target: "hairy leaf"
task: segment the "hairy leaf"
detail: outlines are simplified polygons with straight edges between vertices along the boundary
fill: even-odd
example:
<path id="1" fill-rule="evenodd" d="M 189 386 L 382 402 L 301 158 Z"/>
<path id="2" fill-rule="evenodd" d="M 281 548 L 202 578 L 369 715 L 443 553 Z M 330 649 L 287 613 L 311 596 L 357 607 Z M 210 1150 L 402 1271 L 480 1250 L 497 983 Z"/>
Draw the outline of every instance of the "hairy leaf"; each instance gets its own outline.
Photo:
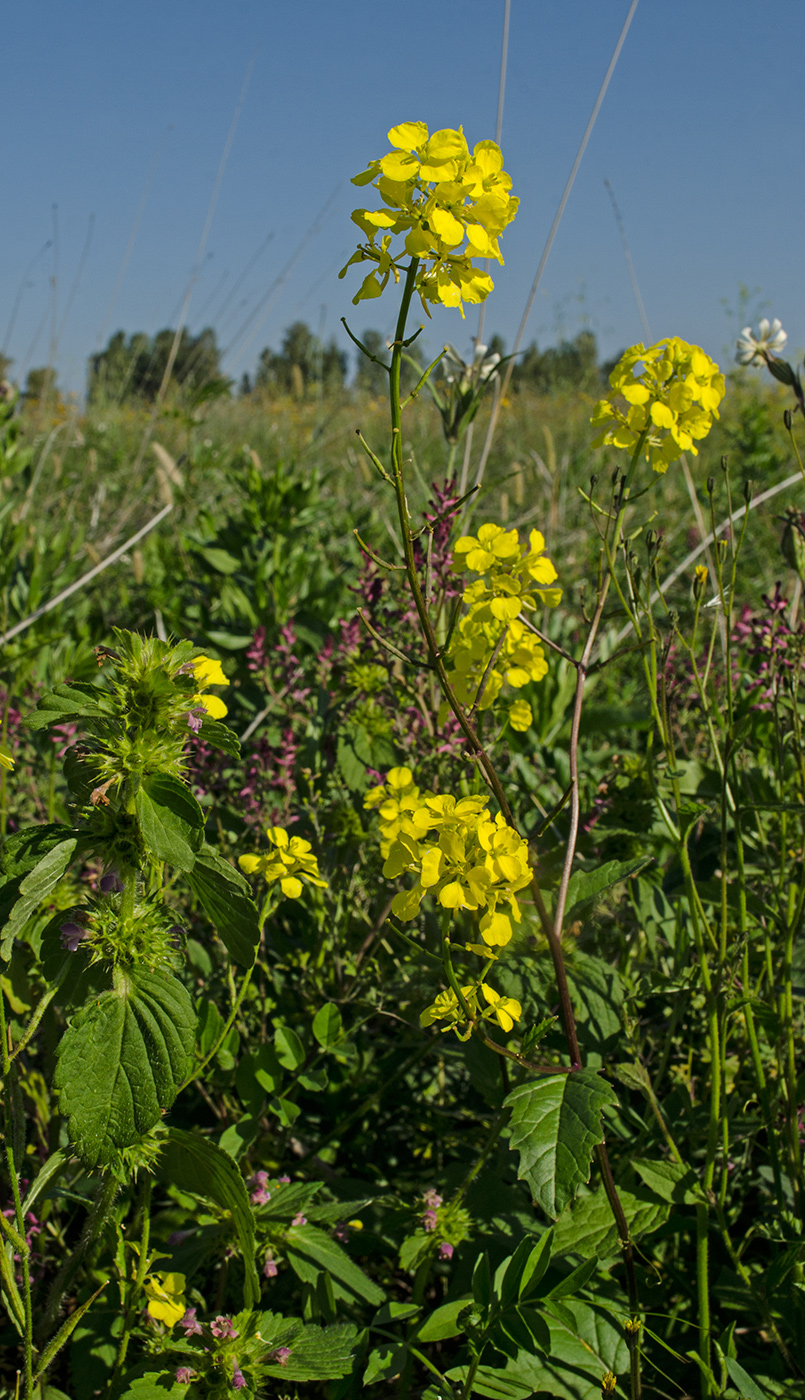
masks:
<path id="1" fill-rule="evenodd" d="M 28 842 L 25 847 L 18 846 L 12 856 L 12 861 L 16 856 L 16 868 L 24 861 L 26 852 L 36 851 L 41 854 L 20 880 L 15 873 L 0 889 L 0 915 L 4 922 L 0 955 L 5 959 L 10 958 L 14 941 L 24 926 L 28 918 L 59 883 L 75 855 L 78 845 L 78 835 L 70 832 L 70 827 L 50 829 L 53 834 L 57 831 L 63 834 L 54 842 L 49 835 L 40 842 Z"/>
<path id="2" fill-rule="evenodd" d="M 232 1158 L 207 1138 L 173 1127 L 168 1130 L 167 1140 L 160 1156 L 160 1170 L 166 1179 L 188 1192 L 209 1199 L 230 1212 L 241 1250 L 244 1268 L 244 1303 L 246 1307 L 255 1307 L 259 1303 L 260 1289 L 254 1261 L 255 1246 L 253 1220 L 245 1184 Z"/>
<path id="3" fill-rule="evenodd" d="M 33 711 L 26 719 L 27 726 L 35 731 L 51 725 L 80 718 L 101 719 L 114 715 L 114 704 L 111 697 L 96 685 L 78 682 L 59 684 L 50 692 L 41 697 Z"/>
<path id="4" fill-rule="evenodd" d="M 511 1092 L 504 1102 L 512 1112 L 510 1148 L 520 1153 L 518 1176 L 527 1182 L 534 1198 L 549 1216 L 556 1217 L 573 1198 L 578 1187 L 589 1179 L 591 1154 L 596 1144 L 604 1139 L 600 1113 L 607 1103 L 618 1103 L 613 1089 L 592 1070 L 581 1071 L 527 1081 Z"/>
<path id="5" fill-rule="evenodd" d="M 234 960 L 246 968 L 252 967 L 260 937 L 259 913 L 250 896 L 250 887 L 240 872 L 211 847 L 203 846 L 196 856 L 192 869 L 187 876 L 188 882 Z"/>
<path id="6" fill-rule="evenodd" d="M 116 974 L 114 987 L 78 1010 L 57 1048 L 58 1062 L 54 1082 L 75 1150 L 88 1167 L 109 1165 L 120 1149 L 132 1145 L 158 1122 L 164 1111 L 172 1105 L 178 1088 L 190 1072 L 195 1035 L 195 1016 L 188 993 L 176 978 L 164 972 L 135 971 Z"/>
<path id="7" fill-rule="evenodd" d="M 136 810 L 143 838 L 153 857 L 187 873 L 192 869 L 196 855 L 202 843 L 205 818 L 201 808 L 193 795 L 181 780 L 169 774 L 155 773 L 145 779 L 136 796 Z"/>

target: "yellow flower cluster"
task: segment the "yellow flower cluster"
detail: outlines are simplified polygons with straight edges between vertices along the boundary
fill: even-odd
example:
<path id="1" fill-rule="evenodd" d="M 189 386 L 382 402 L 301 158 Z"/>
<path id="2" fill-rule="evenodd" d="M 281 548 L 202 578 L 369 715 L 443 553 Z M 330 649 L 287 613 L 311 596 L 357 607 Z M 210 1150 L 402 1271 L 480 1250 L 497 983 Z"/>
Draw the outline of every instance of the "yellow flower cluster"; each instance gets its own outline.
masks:
<path id="1" fill-rule="evenodd" d="M 317 887 L 325 888 L 328 882 L 320 876 L 317 857 L 313 854 L 311 844 L 300 837 L 289 837 L 287 831 L 278 825 L 266 828 L 266 834 L 273 849 L 261 854 L 246 854 L 239 857 L 239 866 L 247 876 L 259 875 L 269 884 L 279 882 L 282 893 L 285 897 L 295 899 L 301 896 L 304 881 Z"/>
<path id="2" fill-rule="evenodd" d="M 185 1285 L 185 1275 L 181 1273 L 159 1271 L 145 1279 L 144 1291 L 148 1299 L 147 1310 L 150 1317 L 165 1324 L 168 1328 L 172 1328 L 184 1315 L 187 1307 L 184 1295 Z"/>
<path id="3" fill-rule="evenodd" d="M 470 151 L 462 130 L 443 129 L 430 134 L 425 122 L 404 122 L 387 132 L 392 150 L 353 179 L 355 185 L 374 184 L 386 208 L 378 210 L 356 209 L 351 217 L 369 241 L 359 247 L 340 274 L 342 278 L 351 264 L 372 260 L 378 267 L 367 275 L 352 301 L 379 298 L 391 278 L 399 279 L 398 259 L 406 255 L 422 260 L 415 284 L 427 315 L 429 303 L 459 308 L 463 317 L 463 302 L 481 303 L 493 288 L 491 276 L 473 266 L 473 259 L 494 259 L 503 264 L 497 239 L 515 215 L 519 201 L 510 195 L 511 179 L 502 168 L 503 160 L 499 147 L 491 140 L 481 141 Z M 392 236 L 404 235 L 404 248 L 392 250 Z"/>
<path id="4" fill-rule="evenodd" d="M 641 343 L 627 350 L 609 376 L 613 394 L 597 403 L 591 422 L 601 431 L 592 446 L 609 444 L 634 452 L 641 436 L 645 434 L 643 449 L 654 470 L 661 473 L 685 451 L 698 455 L 695 442 L 707 437 L 725 392 L 725 378 L 714 361 L 700 348 L 675 337 L 645 348 Z M 629 405 L 625 411 L 616 403 L 619 398 Z"/>
<path id="5" fill-rule="evenodd" d="M 387 879 L 395 879 L 408 872 L 416 876 L 414 887 L 398 892 L 392 903 L 392 912 L 405 922 L 415 918 L 424 895 L 432 894 L 443 909 L 484 910 L 479 925 L 484 944 L 493 947 L 506 945 L 512 937 L 512 918 L 519 923 L 521 915 L 515 894 L 531 882 L 527 843 L 507 824 L 501 813 L 492 819 L 486 798 L 422 795 L 413 781 L 410 768 L 392 770 L 383 786 L 366 796 L 366 806 L 379 806 L 382 848 L 386 857 L 383 872 Z"/>
<path id="6" fill-rule="evenodd" d="M 481 575 L 465 587 L 462 599 L 468 610 L 458 624 L 449 656 L 449 680 L 460 702 L 469 708 L 477 702 L 479 711 L 487 709 L 498 699 L 504 683 L 516 690 L 543 678 L 548 669 L 543 648 L 519 617 L 520 613 L 533 611 L 540 605 L 557 606 L 562 590 L 553 586 L 558 572 L 544 553 L 545 543 L 541 533 L 532 529 L 527 546 L 521 543 L 518 531 L 487 523 L 481 526 L 477 536 L 460 537 L 454 548 L 453 567 L 456 571 L 470 570 Z M 521 698 L 511 703 L 508 713 L 511 727 L 524 733 L 532 723 L 532 710 L 527 701 Z"/>
<path id="7" fill-rule="evenodd" d="M 485 983 L 461 987 L 462 995 L 474 1019 L 494 1018 L 504 1032 L 509 1032 L 522 1015 L 522 1005 L 515 999 L 502 996 Z M 460 1039 L 467 1039 L 469 1032 L 462 1034 L 459 1028 L 466 1023 L 465 1014 L 453 989 L 447 989 L 439 994 L 431 1005 L 420 1014 L 420 1023 L 424 1028 L 439 1020 L 446 1020 L 447 1024 L 441 1028 L 443 1033 L 453 1028 Z M 487 1003 L 487 1009 L 481 1011 L 478 1001 L 479 989 Z"/>

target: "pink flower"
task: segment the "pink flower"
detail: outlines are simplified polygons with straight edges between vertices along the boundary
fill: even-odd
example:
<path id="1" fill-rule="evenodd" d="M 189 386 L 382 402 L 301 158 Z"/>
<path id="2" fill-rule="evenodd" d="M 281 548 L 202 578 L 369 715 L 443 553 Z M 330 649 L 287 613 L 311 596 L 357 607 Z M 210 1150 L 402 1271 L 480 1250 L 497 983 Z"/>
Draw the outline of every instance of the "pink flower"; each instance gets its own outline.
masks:
<path id="1" fill-rule="evenodd" d="M 180 1320 L 178 1324 L 185 1332 L 186 1336 L 195 1335 L 201 1335 L 202 1331 L 202 1326 L 197 1320 L 197 1308 L 191 1307 L 186 1310 L 184 1315 Z"/>
<path id="2" fill-rule="evenodd" d="M 431 1232 L 436 1229 L 438 1222 L 436 1212 L 430 1209 L 425 1211 L 422 1217 L 422 1225 L 426 1232 Z"/>
<path id="3" fill-rule="evenodd" d="M 302 1226 L 307 1224 L 307 1218 L 300 1212 L 292 1219 L 291 1224 L 293 1226 Z"/>
<path id="4" fill-rule="evenodd" d="M 270 1252 L 266 1258 L 263 1268 L 263 1273 L 266 1278 L 273 1278 L 277 1276 L 278 1272 L 278 1268 L 275 1260 L 272 1254 Z"/>
<path id="5" fill-rule="evenodd" d="M 232 1320 L 228 1317 L 222 1315 L 218 1315 L 211 1325 L 211 1331 L 213 1336 L 221 1340 L 227 1340 L 236 1338 L 238 1334 L 233 1325 Z"/>
<path id="6" fill-rule="evenodd" d="M 439 1251 L 439 1257 L 446 1260 L 451 1259 L 454 1253 L 454 1247 L 451 1243 L 444 1241 L 440 1244 Z"/>
<path id="7" fill-rule="evenodd" d="M 176 1381 L 182 1384 L 188 1384 L 194 1379 L 195 1373 L 190 1367 L 182 1366 L 176 1369 L 175 1377 Z"/>
<path id="8" fill-rule="evenodd" d="M 250 1199 L 253 1204 L 262 1204 L 267 1203 L 270 1199 L 270 1193 L 267 1189 L 268 1178 L 268 1173 L 263 1170 L 255 1172 L 249 1180 L 248 1184 L 251 1189 L 250 1195 Z"/>
<path id="9" fill-rule="evenodd" d="M 287 1365 L 291 1354 L 290 1348 L 286 1347 L 279 1347 L 269 1359 L 283 1367 Z"/>
<path id="10" fill-rule="evenodd" d="M 232 1385 L 236 1390 L 240 1390 L 246 1386 L 246 1381 L 244 1375 L 236 1364 L 233 1370 Z"/>
<path id="11" fill-rule="evenodd" d="M 73 922 L 67 922 L 60 927 L 60 943 L 63 950 L 73 953 L 77 950 L 79 944 L 86 936 L 86 930 L 81 928 L 79 925 Z"/>

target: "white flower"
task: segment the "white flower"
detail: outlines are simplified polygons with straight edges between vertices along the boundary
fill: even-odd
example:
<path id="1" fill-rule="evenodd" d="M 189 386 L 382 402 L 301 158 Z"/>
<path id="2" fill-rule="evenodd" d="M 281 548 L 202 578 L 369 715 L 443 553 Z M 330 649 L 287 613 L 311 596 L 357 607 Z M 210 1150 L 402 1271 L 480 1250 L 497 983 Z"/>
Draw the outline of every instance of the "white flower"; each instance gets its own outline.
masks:
<path id="1" fill-rule="evenodd" d="M 738 363 L 747 365 L 764 361 L 766 354 L 776 355 L 782 351 L 788 338 L 786 333 L 782 328 L 781 322 L 776 317 L 770 324 L 768 318 L 762 318 L 759 324 L 757 336 L 753 335 L 751 327 L 745 327 L 736 343 L 736 359 Z"/>

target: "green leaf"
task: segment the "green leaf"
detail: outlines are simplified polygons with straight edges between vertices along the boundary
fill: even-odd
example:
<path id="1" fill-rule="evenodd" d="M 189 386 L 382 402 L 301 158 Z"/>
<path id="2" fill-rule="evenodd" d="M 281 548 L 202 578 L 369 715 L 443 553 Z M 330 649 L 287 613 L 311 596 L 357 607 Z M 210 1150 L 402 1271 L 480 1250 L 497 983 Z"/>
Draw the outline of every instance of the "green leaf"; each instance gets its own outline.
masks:
<path id="1" fill-rule="evenodd" d="M 569 923 L 578 918 L 585 906 L 599 899 L 604 893 L 637 873 L 653 862 L 653 857 L 649 856 L 623 862 L 619 861 L 611 861 L 591 871 L 576 870 L 571 877 L 568 889 L 566 906 L 565 921 Z"/>
<path id="2" fill-rule="evenodd" d="M 5 916 L 0 955 L 5 959 L 10 958 L 14 940 L 21 931 L 29 917 L 59 883 L 69 866 L 76 852 L 78 844 L 78 835 L 70 835 L 49 846 L 48 850 L 18 883 L 12 879 L 0 892 L 0 913 Z"/>
<path id="3" fill-rule="evenodd" d="M 653 1161 L 646 1159 L 632 1159 L 631 1164 L 647 1187 L 666 1202 L 678 1204 L 693 1205 L 705 1199 L 697 1174 L 692 1168 L 672 1161 L 661 1160 Z"/>
<path id="4" fill-rule="evenodd" d="M 47 1158 L 30 1187 L 22 1203 L 22 1210 L 24 1216 L 34 1209 L 35 1205 L 41 1194 L 61 1173 L 69 1161 L 69 1154 L 61 1150 L 57 1150 Z"/>
<path id="5" fill-rule="evenodd" d="M 408 1349 L 404 1343 L 384 1343 L 375 1348 L 369 1355 L 366 1368 L 363 1376 L 363 1384 L 367 1386 L 382 1381 L 390 1381 L 400 1375 L 406 1360 Z"/>
<path id="6" fill-rule="evenodd" d="M 295 1031 L 290 1026 L 276 1026 L 274 1037 L 274 1044 L 278 1061 L 282 1066 L 290 1071 L 294 1070 L 304 1063 L 305 1053 L 301 1042 Z"/>
<path id="7" fill-rule="evenodd" d="M 562 1304 L 562 1320 L 549 1316 L 545 1317 L 549 1333 L 549 1343 L 543 1356 L 533 1348 L 530 1353 L 521 1350 L 498 1374 L 503 1382 L 528 1386 L 527 1396 L 548 1394 L 567 1400 L 600 1400 L 602 1374 L 608 1370 L 618 1374 L 628 1371 L 628 1350 L 619 1325 L 612 1320 L 605 1309 L 577 1300 Z M 492 1393 L 479 1388 L 480 1395 Z"/>
<path id="8" fill-rule="evenodd" d="M 259 1304 L 260 1288 L 254 1261 L 255 1246 L 253 1220 L 247 1191 L 242 1178 L 233 1160 L 210 1140 L 194 1133 L 171 1127 L 160 1158 L 160 1171 L 164 1178 L 184 1191 L 211 1200 L 230 1213 L 239 1242 L 244 1269 L 244 1306 L 251 1309 Z"/>
<path id="9" fill-rule="evenodd" d="M 512 1111 L 510 1149 L 520 1153 L 518 1176 L 526 1180 L 534 1198 L 549 1216 L 556 1218 L 573 1197 L 578 1187 L 589 1179 L 591 1154 L 595 1145 L 604 1139 L 600 1113 L 605 1105 L 618 1103 L 614 1090 L 591 1069 L 527 1081 L 511 1092 L 503 1102 Z"/>
<path id="10" fill-rule="evenodd" d="M 583 1259 L 593 1258 L 604 1259 L 619 1251 L 618 1232 L 604 1189 L 600 1187 L 590 1195 L 577 1200 L 560 1216 L 554 1228 L 554 1255 L 576 1254 Z M 669 1207 L 655 1200 L 640 1199 L 630 1192 L 619 1186 L 619 1195 L 632 1238 L 636 1239 L 657 1229 L 668 1219 Z"/>
<path id="11" fill-rule="evenodd" d="M 197 736 L 198 740 L 211 746 L 231 757 L 239 759 L 241 755 L 240 743 L 236 734 L 229 728 L 220 722 L 205 717 Z"/>
<path id="12" fill-rule="evenodd" d="M 175 1366 L 168 1371 L 148 1371 L 144 1374 L 135 1375 L 130 1380 L 124 1381 L 124 1389 L 119 1393 L 118 1400 L 195 1400 L 202 1393 L 197 1385 L 189 1385 L 175 1380 Z M 152 1366 L 155 1358 L 149 1358 L 149 1362 Z"/>
<path id="13" fill-rule="evenodd" d="M 187 876 L 188 883 L 219 934 L 232 958 L 241 965 L 248 968 L 252 966 L 260 939 L 259 913 L 250 896 L 250 887 L 240 872 L 211 847 L 203 846 L 196 856 L 192 869 Z"/>
<path id="14" fill-rule="evenodd" d="M 472 1393 L 488 1397 L 492 1400 L 531 1400 L 534 1392 L 529 1382 L 521 1382 L 517 1377 L 495 1367 L 480 1365 L 475 1372 L 472 1387 Z M 467 1380 L 469 1367 L 465 1365 L 453 1368 L 445 1373 L 449 1381 L 457 1382 L 463 1386 Z"/>
<path id="15" fill-rule="evenodd" d="M 79 1009 L 57 1047 L 58 1060 L 54 1083 L 76 1152 L 88 1167 L 104 1166 L 112 1162 L 121 1148 L 133 1145 L 159 1121 L 164 1111 L 172 1105 L 179 1086 L 191 1072 L 196 1018 L 186 988 L 171 974 L 136 969 L 126 974 L 116 971 L 114 987 Z"/>
<path id="16" fill-rule="evenodd" d="M 180 779 L 166 773 L 156 773 L 147 777 L 136 794 L 136 810 L 142 835 L 152 857 L 165 862 L 184 872 L 192 870 L 196 855 L 202 843 L 205 818 L 201 808 L 193 795 Z"/>
<path id="17" fill-rule="evenodd" d="M 723 1359 L 725 1367 L 731 1379 L 741 1393 L 742 1400 L 768 1400 L 768 1393 L 764 1390 L 753 1380 L 739 1363 L 732 1357 L 725 1355 Z"/>
<path id="18" fill-rule="evenodd" d="M 286 1238 L 284 1252 L 298 1276 L 305 1281 L 311 1282 L 309 1260 L 316 1266 L 316 1271 L 322 1270 L 326 1272 L 348 1292 L 377 1306 L 385 1300 L 385 1292 L 374 1283 L 330 1236 L 312 1225 L 308 1224 L 292 1228 Z"/>
<path id="19" fill-rule="evenodd" d="M 417 1330 L 416 1339 L 420 1342 L 430 1342 L 443 1340 L 463 1334 L 465 1330 L 458 1320 L 459 1316 L 471 1305 L 471 1300 L 465 1297 L 460 1299 L 450 1301 L 438 1307 L 428 1316 Z"/>
<path id="20" fill-rule="evenodd" d="M 352 1371 L 358 1334 L 356 1327 L 350 1324 L 330 1326 L 325 1328 L 307 1324 L 298 1336 L 289 1343 L 291 1354 L 284 1366 L 262 1363 L 264 1373 L 284 1382 L 296 1382 L 313 1380 L 336 1379 L 347 1375 Z M 261 1325 L 261 1334 L 265 1337 L 265 1331 Z"/>
<path id="21" fill-rule="evenodd" d="M 260 1130 L 261 1121 L 260 1117 L 247 1115 L 239 1118 L 237 1122 L 230 1125 L 221 1135 L 218 1141 L 218 1146 L 231 1157 L 237 1161 L 254 1142 Z"/>
<path id="22" fill-rule="evenodd" d="M 312 1024 L 312 1031 L 317 1043 L 326 1050 L 336 1044 L 341 1038 L 343 1034 L 343 1029 L 341 1013 L 339 1007 L 332 1003 L 326 1003 L 317 1012 Z"/>
<path id="23" fill-rule="evenodd" d="M 51 1364 L 55 1357 L 68 1340 L 84 1316 L 106 1287 L 109 1281 L 105 1280 L 91 1295 L 91 1296 L 78 1306 L 63 1323 L 59 1330 L 47 1344 L 38 1359 L 38 1369 L 34 1377 L 34 1383 L 37 1383 Z"/>
<path id="24" fill-rule="evenodd" d="M 106 692 L 97 686 L 84 683 L 59 684 L 50 692 L 41 697 L 33 711 L 26 719 L 27 726 L 36 731 L 51 725 L 81 718 L 101 719 L 113 716 L 115 712 L 114 702 Z"/>

